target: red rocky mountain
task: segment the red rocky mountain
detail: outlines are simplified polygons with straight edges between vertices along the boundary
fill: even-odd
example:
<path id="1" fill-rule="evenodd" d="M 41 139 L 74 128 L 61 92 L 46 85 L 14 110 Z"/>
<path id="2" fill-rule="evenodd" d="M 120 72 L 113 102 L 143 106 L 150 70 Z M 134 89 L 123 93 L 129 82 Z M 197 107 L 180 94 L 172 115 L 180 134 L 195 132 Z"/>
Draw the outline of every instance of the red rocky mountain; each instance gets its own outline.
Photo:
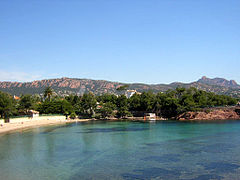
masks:
<path id="1" fill-rule="evenodd" d="M 8 92 L 13 95 L 28 94 L 42 94 L 45 88 L 49 87 L 53 88 L 55 92 L 59 95 L 77 94 L 80 95 L 87 92 L 92 92 L 95 94 L 111 93 L 118 94 L 117 88 L 125 84 L 125 83 L 107 81 L 103 80 L 80 79 L 74 78 L 68 78 L 64 77 L 66 78 L 50 79 L 41 80 L 30 82 L 0 82 L 0 91 Z M 152 90 L 151 91 L 155 92 L 164 92 L 170 89 L 174 89 L 179 86 L 187 88 L 193 87 L 207 91 L 214 92 L 218 94 L 225 94 L 230 95 L 236 97 L 240 97 L 240 86 L 233 80 L 229 81 L 225 79 L 219 78 L 210 79 L 204 76 L 199 80 L 195 82 L 189 83 L 177 83 L 179 82 L 168 84 L 142 84 L 138 83 L 128 84 L 130 89 L 136 90 L 140 92 Z"/>
<path id="2" fill-rule="evenodd" d="M 196 81 L 203 84 L 214 85 L 225 87 L 234 88 L 240 88 L 240 85 L 237 84 L 236 81 L 232 80 L 229 81 L 223 78 L 216 78 L 212 79 L 208 78 L 205 76 L 203 76 L 200 80 Z"/>

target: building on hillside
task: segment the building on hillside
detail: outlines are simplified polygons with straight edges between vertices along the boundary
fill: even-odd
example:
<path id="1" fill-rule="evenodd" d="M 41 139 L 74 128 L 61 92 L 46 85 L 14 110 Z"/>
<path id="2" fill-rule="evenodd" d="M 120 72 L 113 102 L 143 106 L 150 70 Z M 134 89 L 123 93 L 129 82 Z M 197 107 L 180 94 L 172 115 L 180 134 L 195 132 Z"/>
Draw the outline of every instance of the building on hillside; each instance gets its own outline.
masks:
<path id="1" fill-rule="evenodd" d="M 28 111 L 30 115 L 32 118 L 37 117 L 39 117 L 39 112 L 34 110 L 30 110 Z"/>
<path id="2" fill-rule="evenodd" d="M 102 104 L 101 106 L 99 102 L 95 103 L 97 104 L 96 108 L 97 110 L 102 109 Z"/>
<path id="3" fill-rule="evenodd" d="M 237 106 L 240 106 L 240 100 L 237 104 Z"/>
<path id="4" fill-rule="evenodd" d="M 20 97 L 14 95 L 13 98 L 16 100 L 20 100 Z"/>
<path id="5" fill-rule="evenodd" d="M 140 93 L 135 90 L 127 90 L 125 93 L 126 97 L 129 98 L 135 94 L 142 94 Z"/>

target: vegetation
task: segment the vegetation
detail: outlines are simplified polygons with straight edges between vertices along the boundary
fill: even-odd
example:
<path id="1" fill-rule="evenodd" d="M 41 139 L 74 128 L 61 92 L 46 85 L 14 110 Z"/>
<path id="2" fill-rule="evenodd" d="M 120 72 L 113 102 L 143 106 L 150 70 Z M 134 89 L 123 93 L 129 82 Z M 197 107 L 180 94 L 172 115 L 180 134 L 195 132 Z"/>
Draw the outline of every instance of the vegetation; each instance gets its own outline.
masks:
<path id="1" fill-rule="evenodd" d="M 44 91 L 44 98 L 48 98 L 49 101 L 50 99 L 53 94 L 53 89 L 51 87 L 47 87 Z"/>
<path id="2" fill-rule="evenodd" d="M 130 115 L 130 112 L 128 111 L 129 107 L 128 100 L 126 96 L 124 95 L 120 95 L 117 99 L 116 105 L 117 107 L 117 114 L 116 114 L 118 118 L 124 118 Z"/>
<path id="3" fill-rule="evenodd" d="M 128 85 L 123 85 L 119 87 L 115 90 L 119 91 L 128 90 L 126 89 L 130 86 Z"/>
<path id="4" fill-rule="evenodd" d="M 8 119 L 10 116 L 14 114 L 15 110 L 15 106 L 13 98 L 8 94 L 6 93 L 0 92 L 0 112 L 1 118 L 6 119 Z"/>
<path id="5" fill-rule="evenodd" d="M 26 95 L 22 95 L 20 98 L 19 102 L 17 104 L 17 109 L 20 114 L 28 114 L 28 111 L 32 109 L 36 109 L 37 103 L 40 102 L 40 98 L 37 96 L 36 95 L 34 96 L 27 94 Z"/>
<path id="6" fill-rule="evenodd" d="M 116 109 L 116 105 L 113 103 L 109 101 L 110 102 L 103 103 L 102 101 L 99 105 L 99 107 L 98 112 L 100 113 L 100 117 L 105 118 L 114 116 L 114 110 Z"/>
<path id="7" fill-rule="evenodd" d="M 62 114 L 68 116 L 73 119 L 77 117 L 86 118 L 98 117 L 103 118 L 112 117 L 123 118 L 134 115 L 138 112 L 144 113 L 145 112 L 154 112 L 159 116 L 166 118 L 173 118 L 182 113 L 189 111 L 197 111 L 207 107 L 234 105 L 237 103 L 237 99 L 224 95 L 217 95 L 213 93 L 191 88 L 187 89 L 179 87 L 174 90 L 170 90 L 165 93 L 160 92 L 156 94 L 152 92 L 144 92 L 141 94 L 135 94 L 129 98 L 124 95 L 105 94 L 97 96 L 91 93 L 84 94 L 83 96 L 71 95 L 63 97 L 55 95 L 52 89 L 49 87 L 44 90 L 43 96 L 44 98 L 34 95 L 22 95 L 19 100 L 15 100 L 12 96 L 6 93 L 0 92 L 0 112 L 1 118 L 7 119 L 12 115 L 23 115 L 28 113 L 31 109 L 39 111 L 42 114 Z"/>
<path id="8" fill-rule="evenodd" d="M 70 115 L 70 119 L 75 119 L 76 117 L 76 113 L 74 112 L 73 111 Z"/>

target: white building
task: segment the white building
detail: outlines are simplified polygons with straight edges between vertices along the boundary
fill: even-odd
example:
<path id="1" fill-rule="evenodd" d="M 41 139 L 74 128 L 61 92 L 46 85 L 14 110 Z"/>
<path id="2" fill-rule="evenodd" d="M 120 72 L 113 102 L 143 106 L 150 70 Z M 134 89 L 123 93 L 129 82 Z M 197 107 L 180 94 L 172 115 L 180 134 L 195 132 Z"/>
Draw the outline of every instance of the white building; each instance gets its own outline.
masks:
<path id="1" fill-rule="evenodd" d="M 135 93 L 138 94 L 142 94 L 140 93 L 135 90 L 128 90 L 125 92 L 125 96 L 128 98 L 129 98 L 135 94 Z"/>
<path id="2" fill-rule="evenodd" d="M 34 110 L 29 110 L 29 112 L 32 118 L 37 117 L 39 117 L 39 112 Z"/>
<path id="3" fill-rule="evenodd" d="M 154 113 L 145 113 L 144 117 L 144 121 L 145 120 L 155 121 L 156 119 L 156 114 Z"/>

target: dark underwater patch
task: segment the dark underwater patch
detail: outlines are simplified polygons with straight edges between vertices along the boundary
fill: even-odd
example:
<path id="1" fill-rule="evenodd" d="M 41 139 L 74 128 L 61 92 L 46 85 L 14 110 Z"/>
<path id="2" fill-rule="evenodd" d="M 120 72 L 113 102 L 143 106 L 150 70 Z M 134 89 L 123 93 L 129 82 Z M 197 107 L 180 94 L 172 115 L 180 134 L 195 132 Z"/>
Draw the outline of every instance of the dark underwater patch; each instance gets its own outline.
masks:
<path id="1" fill-rule="evenodd" d="M 211 153 L 224 153 L 231 150 L 232 148 L 236 147 L 235 145 L 226 143 L 215 143 L 217 144 L 205 145 L 198 145 L 195 149 L 191 150 L 188 150 L 184 151 L 185 153 L 194 154 L 202 152 Z"/>
<path id="2" fill-rule="evenodd" d="M 85 130 L 87 131 L 81 132 L 77 132 L 80 133 L 104 133 L 119 132 L 128 132 L 141 131 L 148 130 L 148 128 L 131 127 L 126 128 L 122 127 L 118 127 L 114 128 L 90 128 Z"/>
<path id="3" fill-rule="evenodd" d="M 201 164 L 204 168 L 206 170 L 217 173 L 227 173 L 236 172 L 234 171 L 240 167 L 240 165 L 230 163 L 222 162 L 213 162 L 211 163 L 200 163 L 200 166 Z"/>
<path id="4" fill-rule="evenodd" d="M 223 178 L 224 177 L 212 174 L 208 174 L 204 175 L 201 175 L 195 178 L 189 180 L 222 180 Z"/>
<path id="5" fill-rule="evenodd" d="M 196 154 L 202 152 L 199 150 L 185 150 L 184 153 L 192 154 Z"/>
<path id="6" fill-rule="evenodd" d="M 221 143 L 217 143 L 215 144 L 204 146 L 201 150 L 201 151 L 213 153 L 221 153 L 226 152 L 230 150 L 235 147 L 235 146 L 231 144 Z"/>
<path id="7" fill-rule="evenodd" d="M 176 171 L 164 169 L 162 168 L 147 168 L 143 169 L 137 169 L 133 171 L 135 173 L 126 173 L 122 174 L 123 179 L 129 180 L 136 179 L 140 179 L 142 180 L 147 179 L 158 178 L 167 179 L 174 178 L 174 179 L 179 177 L 180 175 L 180 173 Z"/>
<path id="8" fill-rule="evenodd" d="M 74 125 L 70 124 L 66 124 L 64 125 L 49 127 L 48 127 L 42 132 L 39 134 L 47 134 L 52 132 L 58 129 L 69 127 Z"/>
<path id="9" fill-rule="evenodd" d="M 155 147 L 162 146 L 164 144 L 162 143 L 145 143 L 146 146 Z"/>
<path id="10" fill-rule="evenodd" d="M 180 154 L 164 154 L 166 155 L 158 156 L 150 156 L 142 159 L 142 160 L 147 161 L 155 161 L 161 163 L 175 162 L 179 162 L 180 160 Z"/>

